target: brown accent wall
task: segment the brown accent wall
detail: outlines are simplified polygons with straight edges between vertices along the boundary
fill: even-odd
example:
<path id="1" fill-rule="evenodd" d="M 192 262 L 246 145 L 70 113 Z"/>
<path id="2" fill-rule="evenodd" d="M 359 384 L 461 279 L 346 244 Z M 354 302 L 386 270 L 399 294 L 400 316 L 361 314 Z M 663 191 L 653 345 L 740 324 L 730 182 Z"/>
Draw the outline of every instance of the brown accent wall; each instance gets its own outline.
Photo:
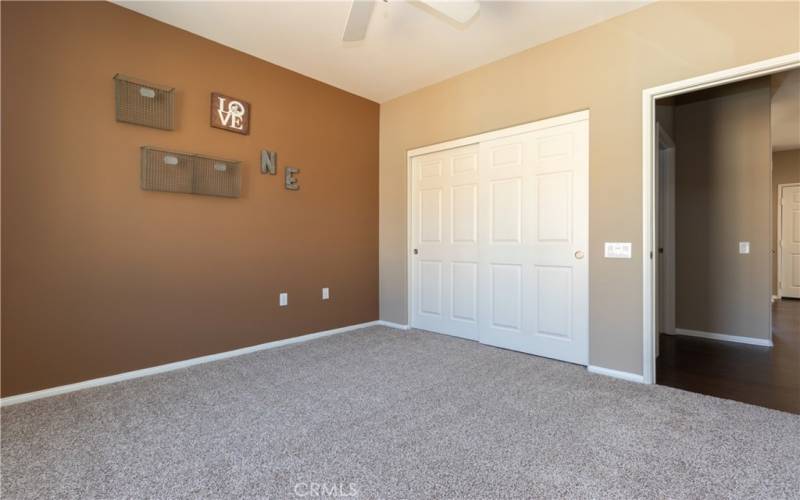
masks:
<path id="1" fill-rule="evenodd" d="M 771 265 L 771 246 L 770 242 L 771 198 L 770 84 L 769 76 L 681 96 L 676 99 L 675 117 L 676 167 L 676 328 L 764 339 L 770 339 Z M 750 241 L 750 254 L 739 254 L 739 241 Z"/>
<path id="2" fill-rule="evenodd" d="M 378 104 L 108 3 L 2 3 L 2 396 L 6 396 L 378 319 Z M 139 189 L 139 146 L 155 145 L 243 161 L 243 187 L 240 199 L 148 192 Z M 177 87 L 177 130 L 169 132 L 115 122 L 112 76 L 117 72 Z M 252 108 L 251 135 L 245 136 L 209 127 L 209 95 L 214 90 L 250 101 Z M 278 151 L 280 169 L 278 177 L 259 174 L 259 152 L 263 147 Z M 285 191 L 281 174 L 285 165 L 300 167 L 300 192 Z M 289 292 L 289 307 L 278 308 L 278 292 Z M 331 301 L 320 301 L 322 286 L 331 287 Z"/>
<path id="3" fill-rule="evenodd" d="M 772 204 L 772 247 L 773 251 L 772 262 L 772 293 L 776 295 L 778 288 L 777 243 L 778 205 L 780 202 L 780 194 L 778 190 L 778 184 L 800 183 L 800 149 L 795 149 L 777 152 L 773 152 L 772 157 L 772 181 L 773 185 Z"/>

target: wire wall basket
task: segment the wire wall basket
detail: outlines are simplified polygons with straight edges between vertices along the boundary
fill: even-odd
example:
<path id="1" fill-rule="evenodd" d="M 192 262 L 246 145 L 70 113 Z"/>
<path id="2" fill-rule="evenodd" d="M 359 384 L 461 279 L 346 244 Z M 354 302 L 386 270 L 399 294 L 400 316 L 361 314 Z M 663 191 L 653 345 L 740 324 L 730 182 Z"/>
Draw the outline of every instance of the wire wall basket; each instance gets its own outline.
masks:
<path id="1" fill-rule="evenodd" d="M 114 78 L 115 83 L 116 115 L 117 121 L 136 124 L 159 129 L 174 130 L 175 100 L 175 92 L 174 88 L 153 84 L 138 79 L 118 74 Z"/>
<path id="2" fill-rule="evenodd" d="M 141 186 L 142 190 L 206 195 L 239 198 L 241 190 L 241 169 L 239 161 L 221 159 L 203 155 L 176 152 L 143 145 L 141 149 Z"/>

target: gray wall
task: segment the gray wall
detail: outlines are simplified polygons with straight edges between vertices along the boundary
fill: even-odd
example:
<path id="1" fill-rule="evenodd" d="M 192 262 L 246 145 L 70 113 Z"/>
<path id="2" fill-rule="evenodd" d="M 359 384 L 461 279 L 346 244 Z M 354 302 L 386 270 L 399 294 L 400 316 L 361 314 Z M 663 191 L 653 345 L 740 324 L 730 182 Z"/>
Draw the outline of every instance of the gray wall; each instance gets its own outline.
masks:
<path id="1" fill-rule="evenodd" d="M 777 283 L 778 279 L 777 272 L 777 205 L 779 201 L 778 184 L 800 183 L 800 149 L 795 149 L 778 152 L 774 152 L 772 158 L 772 168 L 773 194 L 772 209 L 773 213 L 772 234 L 772 240 L 773 257 L 772 261 L 773 289 L 773 294 L 777 294 Z"/>
<path id="2" fill-rule="evenodd" d="M 682 96 L 676 102 L 675 118 L 676 142 L 676 328 L 759 338 L 770 338 L 771 245 L 770 240 L 771 200 L 770 85 L 767 77 Z M 750 241 L 750 254 L 743 255 L 738 252 L 738 241 Z"/>
<path id="3" fill-rule="evenodd" d="M 675 97 L 670 97 L 657 100 L 656 105 L 656 120 L 664 129 L 670 137 L 674 140 L 675 134 Z"/>

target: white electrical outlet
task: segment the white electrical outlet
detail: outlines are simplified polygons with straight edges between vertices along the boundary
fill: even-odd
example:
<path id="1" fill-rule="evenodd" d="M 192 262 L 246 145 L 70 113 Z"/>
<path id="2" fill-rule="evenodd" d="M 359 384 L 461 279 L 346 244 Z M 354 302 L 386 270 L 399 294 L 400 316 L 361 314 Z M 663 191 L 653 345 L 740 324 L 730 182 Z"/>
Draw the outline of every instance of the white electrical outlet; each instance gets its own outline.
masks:
<path id="1" fill-rule="evenodd" d="M 288 304 L 288 293 L 284 292 L 281 292 L 279 296 L 279 305 L 282 306 L 287 306 Z"/>
<path id="2" fill-rule="evenodd" d="M 327 300 L 330 298 L 330 294 L 329 289 L 328 287 L 324 287 L 323 289 L 322 287 L 322 300 Z"/>
<path id="3" fill-rule="evenodd" d="M 628 242 L 605 242 L 604 253 L 605 258 L 624 259 L 628 259 L 632 258 L 632 243 Z"/>
<path id="4" fill-rule="evenodd" d="M 750 242 L 748 241 L 740 241 L 739 244 L 739 253 L 742 254 L 749 254 L 750 252 Z"/>

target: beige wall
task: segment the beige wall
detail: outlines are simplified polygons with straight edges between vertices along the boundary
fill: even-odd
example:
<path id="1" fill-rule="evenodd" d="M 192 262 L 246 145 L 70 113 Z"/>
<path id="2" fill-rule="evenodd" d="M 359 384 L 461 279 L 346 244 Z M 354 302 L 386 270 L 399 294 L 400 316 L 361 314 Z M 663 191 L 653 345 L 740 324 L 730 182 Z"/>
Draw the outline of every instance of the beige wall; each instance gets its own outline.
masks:
<path id="1" fill-rule="evenodd" d="M 800 149 L 795 149 L 786 151 L 774 152 L 772 158 L 772 177 L 773 187 L 772 210 L 773 214 L 772 233 L 772 238 L 773 258 L 772 263 L 773 285 L 773 294 L 777 294 L 777 284 L 778 280 L 777 269 L 777 213 L 780 196 L 778 189 L 778 184 L 796 183 L 800 183 Z"/>
<path id="2" fill-rule="evenodd" d="M 378 104 L 106 2 L 2 3 L 2 396 L 6 396 L 378 319 Z M 237 199 L 142 191 L 139 186 L 139 147 L 153 145 L 243 161 L 242 197 Z M 176 87 L 176 131 L 165 131 L 115 122 L 113 77 L 117 72 Z M 252 106 L 251 134 L 246 136 L 209 127 L 211 91 L 217 91 L 249 101 Z M 278 151 L 279 176 L 265 176 L 258 173 L 261 148 Z M 301 168 L 299 192 L 284 190 L 281 175 L 286 164 Z M 289 292 L 289 307 L 278 308 L 278 292 Z M 331 288 L 331 300 L 322 302 L 320 296 L 323 285 Z"/>
<path id="3" fill-rule="evenodd" d="M 769 76 L 678 97 L 675 108 L 676 176 L 676 328 L 765 339 L 770 339 L 771 247 L 770 243 L 771 197 L 770 85 Z M 739 241 L 750 241 L 750 254 L 739 254 Z"/>
<path id="4" fill-rule="evenodd" d="M 642 373 L 642 255 L 641 92 L 645 88 L 800 50 L 800 4 L 793 2 L 771 3 L 706 2 L 692 3 L 658 2 L 633 12 L 382 104 L 380 124 L 380 292 L 381 319 L 403 323 L 407 321 L 406 286 L 406 151 L 412 148 L 583 109 L 591 109 L 590 136 L 590 294 L 590 363 L 633 373 Z M 634 253 L 632 260 L 606 260 L 602 258 L 603 241 L 633 241 Z"/>

